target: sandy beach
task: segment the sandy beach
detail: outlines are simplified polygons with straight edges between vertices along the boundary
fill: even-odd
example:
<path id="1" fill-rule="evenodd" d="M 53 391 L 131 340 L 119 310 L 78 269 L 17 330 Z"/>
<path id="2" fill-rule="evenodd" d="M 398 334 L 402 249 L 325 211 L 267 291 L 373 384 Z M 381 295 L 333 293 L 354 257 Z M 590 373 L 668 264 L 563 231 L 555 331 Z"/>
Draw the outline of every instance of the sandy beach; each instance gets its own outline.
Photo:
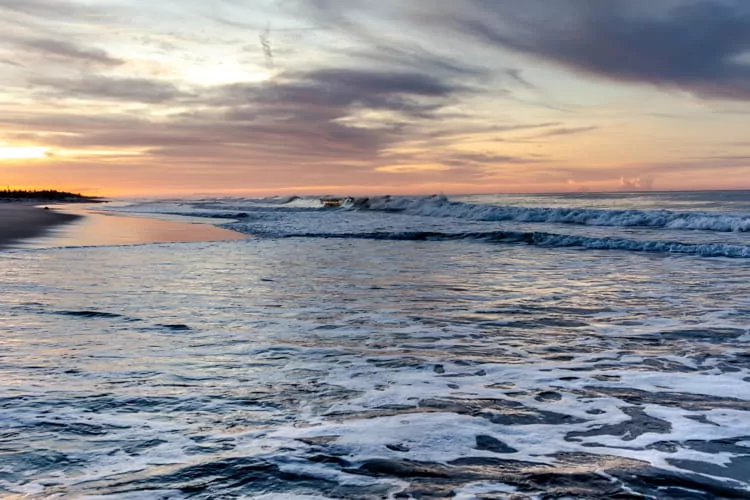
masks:
<path id="1" fill-rule="evenodd" d="M 0 202 L 0 249 L 20 240 L 41 236 L 53 227 L 73 221 L 81 216 L 50 210 L 46 210 L 32 203 Z"/>

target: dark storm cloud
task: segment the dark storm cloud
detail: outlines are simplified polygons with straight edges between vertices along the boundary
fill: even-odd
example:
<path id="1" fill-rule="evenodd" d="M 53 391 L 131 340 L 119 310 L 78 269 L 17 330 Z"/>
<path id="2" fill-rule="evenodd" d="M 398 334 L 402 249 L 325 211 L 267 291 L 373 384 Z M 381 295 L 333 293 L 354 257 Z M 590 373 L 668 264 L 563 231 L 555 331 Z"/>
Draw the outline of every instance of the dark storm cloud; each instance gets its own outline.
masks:
<path id="1" fill-rule="evenodd" d="M 108 100 L 157 104 L 173 101 L 184 95 L 179 89 L 169 82 L 140 78 L 123 78 L 89 74 L 73 79 L 43 77 L 32 80 L 33 84 L 39 88 L 44 88 L 44 93 L 62 97 L 71 97 L 95 101 L 100 100 Z"/>
<path id="2" fill-rule="evenodd" d="M 706 0 L 618 1 L 562 0 L 553 4 L 549 2 L 509 0 L 500 1 L 474 0 L 472 4 L 476 8 L 474 12 L 440 21 L 488 44 L 554 62 L 573 69 L 619 81 L 650 83 L 659 86 L 684 90 L 705 98 L 750 100 L 750 61 L 741 59 L 750 55 L 750 3 L 745 0 Z"/>

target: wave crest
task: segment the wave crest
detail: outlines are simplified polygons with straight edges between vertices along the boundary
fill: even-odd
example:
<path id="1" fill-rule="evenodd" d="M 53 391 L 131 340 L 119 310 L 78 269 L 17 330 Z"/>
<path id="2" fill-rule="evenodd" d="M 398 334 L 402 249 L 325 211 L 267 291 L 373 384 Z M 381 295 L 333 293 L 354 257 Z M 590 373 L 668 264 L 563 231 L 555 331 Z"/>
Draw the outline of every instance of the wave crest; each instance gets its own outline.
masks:
<path id="1" fill-rule="evenodd" d="M 468 219 L 478 221 L 509 221 L 529 223 L 548 223 L 593 226 L 658 228 L 680 230 L 698 230 L 724 232 L 750 232 L 750 215 L 744 214 L 698 212 L 678 212 L 666 210 L 612 210 L 585 208 L 548 208 L 482 205 L 450 201 L 445 195 L 433 195 L 424 197 L 395 197 L 387 196 L 355 198 L 351 206 L 352 209 L 394 212 L 423 216 Z"/>
<path id="2" fill-rule="evenodd" d="M 750 246 L 715 243 L 686 243 L 674 241 L 644 241 L 616 238 L 601 238 L 540 232 L 504 231 L 453 233 L 426 231 L 414 231 L 410 232 L 374 232 L 352 233 L 304 233 L 284 235 L 288 237 L 342 239 L 363 239 L 401 241 L 436 241 L 471 240 L 502 244 L 524 244 L 547 248 L 576 248 L 598 250 L 616 250 L 637 252 L 679 254 L 709 257 L 750 258 Z"/>

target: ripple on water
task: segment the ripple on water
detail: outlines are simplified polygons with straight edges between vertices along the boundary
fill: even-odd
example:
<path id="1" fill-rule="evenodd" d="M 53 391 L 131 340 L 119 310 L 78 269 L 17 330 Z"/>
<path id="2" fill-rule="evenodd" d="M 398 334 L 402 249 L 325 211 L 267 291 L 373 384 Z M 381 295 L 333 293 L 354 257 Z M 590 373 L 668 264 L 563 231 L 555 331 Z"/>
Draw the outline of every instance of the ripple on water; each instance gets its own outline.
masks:
<path id="1" fill-rule="evenodd" d="M 323 242 L 285 240 L 189 246 L 189 252 L 166 247 L 77 250 L 75 260 L 67 250 L 13 256 L 13 267 L 0 258 L 0 266 L 18 294 L 0 297 L 0 314 L 7 312 L 13 326 L 3 331 L 0 376 L 7 382 L 0 387 L 1 448 L 0 493 L 32 496 L 142 498 L 300 497 L 349 498 L 507 498 L 511 495 L 581 498 L 744 498 L 750 485 L 743 474 L 750 466 L 750 366 L 747 349 L 746 284 L 730 297 L 697 286 L 709 272 L 716 285 L 736 279 L 737 264 L 705 262 L 701 269 L 684 261 L 626 256 L 602 263 L 602 256 L 570 254 L 568 261 L 536 249 L 496 250 L 478 246 L 465 253 L 463 243 Z M 47 289 L 43 302 L 37 298 L 40 281 Z M 106 263 L 121 262 L 116 276 Z"/>

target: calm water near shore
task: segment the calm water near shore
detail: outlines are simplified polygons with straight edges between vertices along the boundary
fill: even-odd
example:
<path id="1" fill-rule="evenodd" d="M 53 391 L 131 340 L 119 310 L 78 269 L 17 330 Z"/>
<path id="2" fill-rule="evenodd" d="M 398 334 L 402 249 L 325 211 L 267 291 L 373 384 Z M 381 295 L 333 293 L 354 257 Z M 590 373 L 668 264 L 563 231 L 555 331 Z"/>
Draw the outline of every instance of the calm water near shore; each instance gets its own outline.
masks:
<path id="1" fill-rule="evenodd" d="M 146 217 L 135 214 L 125 214 L 109 212 L 98 207 L 84 209 L 68 205 L 55 207 L 65 213 L 80 215 L 82 217 L 71 223 L 54 227 L 41 237 L 17 242 L 14 248 L 37 249 L 55 247 L 80 247 L 114 245 L 130 245 L 154 243 L 213 241 L 223 241 L 245 239 L 247 235 L 219 227 L 211 223 L 211 219 L 156 214 Z"/>
<path id="2" fill-rule="evenodd" d="M 622 195 L 510 196 L 357 199 L 338 209 L 322 209 L 317 199 L 222 199 L 139 203 L 118 211 L 226 218 L 227 227 L 255 236 L 246 240 L 89 247 L 23 249 L 0 253 L 0 323 L 0 496 L 42 498 L 180 499 L 184 498 L 343 499 L 720 498 L 750 498 L 750 199 L 747 194 L 668 193 L 626 197 Z M 128 218 L 102 215 L 97 224 L 116 224 Z"/>

